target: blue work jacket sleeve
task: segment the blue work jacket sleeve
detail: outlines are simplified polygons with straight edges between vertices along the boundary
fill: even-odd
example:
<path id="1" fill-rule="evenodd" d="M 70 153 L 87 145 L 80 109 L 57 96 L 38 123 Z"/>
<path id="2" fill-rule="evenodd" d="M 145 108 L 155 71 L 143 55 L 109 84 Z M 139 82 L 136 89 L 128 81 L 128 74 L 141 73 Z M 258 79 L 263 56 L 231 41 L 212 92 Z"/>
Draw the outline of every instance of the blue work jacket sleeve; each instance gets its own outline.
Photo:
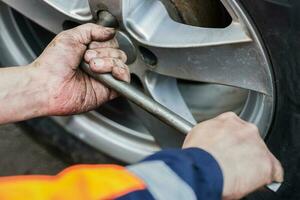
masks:
<path id="1" fill-rule="evenodd" d="M 152 199 L 161 200 L 193 200 L 197 199 L 204 200 L 218 200 L 222 199 L 223 181 L 223 177 L 221 169 L 217 162 L 210 154 L 203 150 L 196 148 L 190 148 L 192 149 L 179 150 L 181 149 L 165 150 L 157 153 L 149 157 L 137 164 L 127 167 L 127 169 L 141 179 L 145 183 L 146 188 L 142 190 L 134 191 L 118 198 L 120 200 Z"/>

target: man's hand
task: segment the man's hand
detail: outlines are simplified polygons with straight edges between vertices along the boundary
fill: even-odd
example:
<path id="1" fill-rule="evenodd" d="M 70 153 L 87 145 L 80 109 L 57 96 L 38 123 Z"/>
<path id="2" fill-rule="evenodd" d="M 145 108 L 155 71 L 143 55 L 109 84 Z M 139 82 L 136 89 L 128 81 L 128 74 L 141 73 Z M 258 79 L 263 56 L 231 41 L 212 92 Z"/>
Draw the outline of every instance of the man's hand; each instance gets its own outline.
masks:
<path id="1" fill-rule="evenodd" d="M 283 182 L 283 170 L 281 165 L 268 149 L 263 141 L 260 137 L 258 129 L 255 125 L 245 122 L 233 113 L 225 113 L 214 119 L 202 123 L 196 126 L 187 137 L 183 146 L 183 148 L 189 148 L 196 147 L 205 150 L 215 157 L 223 171 L 224 183 L 223 195 L 224 199 L 239 199 L 263 186 L 271 183 L 274 181 L 279 182 Z"/>
<path id="2" fill-rule="evenodd" d="M 93 71 L 99 73 L 112 73 L 115 78 L 128 82 L 130 81 L 130 76 L 128 68 L 125 64 L 127 58 L 124 52 L 118 49 L 118 44 L 114 37 L 115 33 L 114 29 L 106 28 L 93 24 L 86 24 L 70 30 L 60 33 L 48 46 L 39 58 L 38 58 L 30 65 L 38 71 L 37 75 L 46 82 L 46 90 L 48 90 L 48 110 L 47 115 L 67 115 L 85 112 L 96 108 L 102 104 L 116 97 L 116 93 L 87 75 L 78 66 L 84 57 L 85 62 L 90 64 Z"/>

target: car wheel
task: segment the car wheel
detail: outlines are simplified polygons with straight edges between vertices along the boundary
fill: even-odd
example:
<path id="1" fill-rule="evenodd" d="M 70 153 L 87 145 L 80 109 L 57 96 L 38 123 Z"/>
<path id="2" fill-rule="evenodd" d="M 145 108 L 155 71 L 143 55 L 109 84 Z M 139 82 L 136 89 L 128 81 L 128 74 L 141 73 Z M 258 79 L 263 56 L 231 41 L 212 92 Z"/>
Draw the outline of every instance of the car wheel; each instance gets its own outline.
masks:
<path id="1" fill-rule="evenodd" d="M 266 139 L 274 153 L 282 159 L 288 170 L 287 174 L 289 178 L 289 169 L 294 169 L 295 159 L 286 159 L 286 154 L 290 153 L 289 140 L 294 137 L 297 126 L 297 115 L 293 116 L 293 127 L 287 128 L 288 120 L 292 118 L 287 111 L 295 114 L 298 108 L 286 104 L 297 105 L 297 72 L 297 67 L 292 65 L 294 49 L 286 52 L 281 48 L 289 44 L 290 37 L 289 32 L 279 29 L 274 21 L 279 22 L 283 20 L 276 10 L 292 3 L 287 3 L 283 0 L 254 0 L 248 1 L 226 0 L 188 0 L 134 1 L 130 4 L 125 1 L 111 1 L 104 1 L 98 7 L 107 9 L 120 21 L 119 39 L 127 54 L 134 84 L 154 99 L 193 123 L 205 120 L 227 111 L 234 111 L 244 119 L 257 125 L 262 137 Z M 63 154 L 74 162 L 109 162 L 115 160 L 127 163 L 132 163 L 162 148 L 179 147 L 182 142 L 184 135 L 173 130 L 123 98 L 119 98 L 92 112 L 70 117 L 56 117 L 37 119 L 26 122 L 27 126 L 35 130 L 32 134 L 38 139 L 59 149 Z M 5 66 L 26 64 L 32 61 L 55 35 L 61 31 L 92 20 L 87 1 L 43 1 L 35 0 L 23 2 L 15 0 L 4 0 L 0 3 L 1 49 L 0 62 Z M 288 180 L 277 194 L 286 195 L 283 191 L 291 191 Z M 249 198 L 267 197 L 276 195 L 268 191 Z M 290 15 L 294 8 L 282 14 Z M 293 149 L 298 145 L 292 141 Z M 284 37 L 286 44 L 279 40 Z M 292 82 L 288 77 L 294 78 Z"/>

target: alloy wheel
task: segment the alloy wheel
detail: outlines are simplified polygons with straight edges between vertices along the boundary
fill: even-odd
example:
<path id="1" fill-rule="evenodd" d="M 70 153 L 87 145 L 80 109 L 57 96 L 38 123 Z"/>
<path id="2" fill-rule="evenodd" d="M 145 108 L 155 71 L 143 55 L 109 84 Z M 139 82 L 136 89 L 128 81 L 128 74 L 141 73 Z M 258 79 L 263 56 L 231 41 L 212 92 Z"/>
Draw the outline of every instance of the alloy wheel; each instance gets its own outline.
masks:
<path id="1" fill-rule="evenodd" d="M 217 24 L 209 12 L 204 15 L 196 16 L 198 5 L 204 7 L 209 2 L 201 0 L 186 1 L 186 4 L 175 0 L 112 0 L 92 1 L 93 5 L 91 12 L 87 1 L 77 0 L 70 1 L 56 0 L 34 0 L 23 2 L 15 0 L 3 0 L 7 5 L 0 3 L 0 16 L 2 52 L 6 52 L 1 63 L 8 65 L 19 65 L 31 62 L 38 54 L 36 43 L 46 43 L 49 32 L 56 34 L 73 23 L 84 23 L 92 21 L 99 10 L 106 10 L 118 19 L 120 30 L 118 34 L 120 44 L 127 53 L 134 84 L 154 99 L 193 123 L 208 119 L 226 111 L 233 111 L 237 113 L 244 119 L 255 124 L 259 127 L 262 137 L 266 136 L 272 121 L 275 101 L 271 66 L 259 36 L 250 18 L 236 0 L 213 1 L 222 14 L 218 14 L 220 21 L 226 19 L 224 23 Z M 54 119 L 71 133 L 101 151 L 113 157 L 126 162 L 133 162 L 158 150 L 162 147 L 175 147 L 180 145 L 184 136 L 170 128 L 124 99 L 120 98 L 94 111 L 81 115 L 64 118 L 58 117 Z M 163 134 L 165 138 L 164 142 L 159 144 L 153 138 L 152 133 Z M 42 32 L 39 27 L 48 30 Z M 22 15 L 17 14 L 14 10 L 19 11 Z M 34 22 L 28 22 L 27 18 Z"/>

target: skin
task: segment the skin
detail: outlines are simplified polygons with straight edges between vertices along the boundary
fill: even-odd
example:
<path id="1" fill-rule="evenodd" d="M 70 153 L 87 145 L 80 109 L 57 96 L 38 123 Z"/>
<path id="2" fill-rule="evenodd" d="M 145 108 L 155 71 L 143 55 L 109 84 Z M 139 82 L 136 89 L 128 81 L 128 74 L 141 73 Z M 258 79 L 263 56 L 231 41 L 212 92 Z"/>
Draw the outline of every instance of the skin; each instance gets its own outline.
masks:
<path id="1" fill-rule="evenodd" d="M 194 147 L 203 149 L 210 153 L 218 162 L 223 172 L 224 181 L 223 194 L 223 199 L 240 199 L 250 193 L 264 186 L 273 182 L 283 182 L 283 169 L 279 161 L 273 156 L 260 136 L 258 129 L 255 125 L 246 122 L 241 119 L 234 113 L 224 113 L 216 118 L 202 123 L 195 127 L 186 138 L 183 148 L 189 148 Z"/>
<path id="2" fill-rule="evenodd" d="M 60 33 L 48 46 L 42 54 L 31 64 L 24 66 L 5 68 L 0 68 L 0 103 L 1 107 L 0 118 L 0 124 L 15 122 L 43 116 L 64 115 L 78 114 L 92 110 L 117 97 L 116 93 L 82 72 L 78 66 L 82 59 L 90 65 L 92 70 L 97 73 L 112 73 L 115 78 L 128 82 L 131 80 L 129 70 L 125 63 L 127 59 L 125 53 L 118 49 L 118 43 L 114 38 L 115 30 L 98 26 L 93 24 L 86 24 L 76 28 Z M 218 162 L 223 172 L 224 180 L 223 199 L 238 199 L 259 188 L 274 181 L 283 182 L 283 170 L 278 160 L 272 155 L 259 135 L 257 127 L 242 120 L 233 113 L 226 113 L 216 118 L 199 124 L 189 133 L 182 148 L 189 148 L 194 147 L 203 149 L 210 153 Z"/>
<path id="3" fill-rule="evenodd" d="M 129 69 L 125 64 L 127 58 L 124 52 L 118 49 L 118 44 L 114 38 L 115 33 L 114 29 L 105 28 L 92 24 L 88 24 L 60 33 L 48 46 L 42 54 L 32 63 L 26 66 L 7 68 L 0 69 L 0 105 L 6 105 L 1 107 L 0 120 L 0 124 L 19 121 L 44 116 L 54 115 L 58 116 L 82 113 L 95 109 L 104 103 L 117 97 L 117 94 L 81 71 L 78 66 L 83 58 L 89 64 L 94 72 L 101 73 L 111 72 L 115 78 L 128 82 L 130 81 Z"/>

